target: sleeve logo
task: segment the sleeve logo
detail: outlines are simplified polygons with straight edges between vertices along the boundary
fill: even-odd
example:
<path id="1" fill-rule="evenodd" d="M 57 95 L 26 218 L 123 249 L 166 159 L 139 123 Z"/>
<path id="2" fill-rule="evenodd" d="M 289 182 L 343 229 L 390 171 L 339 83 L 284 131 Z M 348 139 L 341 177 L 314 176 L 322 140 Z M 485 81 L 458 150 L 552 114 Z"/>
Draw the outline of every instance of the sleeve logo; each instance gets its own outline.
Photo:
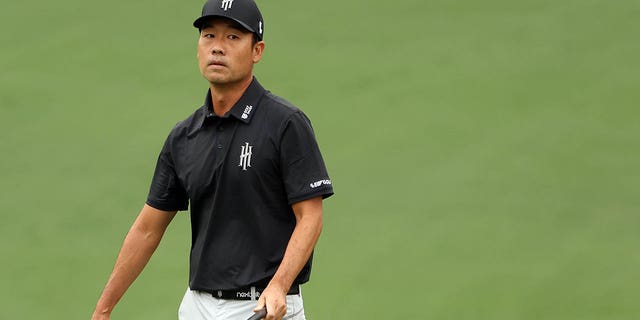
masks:
<path id="1" fill-rule="evenodd" d="M 330 185 L 332 184 L 331 180 L 321 180 L 314 182 L 310 184 L 311 189 L 312 188 L 316 188 L 325 185 Z"/>

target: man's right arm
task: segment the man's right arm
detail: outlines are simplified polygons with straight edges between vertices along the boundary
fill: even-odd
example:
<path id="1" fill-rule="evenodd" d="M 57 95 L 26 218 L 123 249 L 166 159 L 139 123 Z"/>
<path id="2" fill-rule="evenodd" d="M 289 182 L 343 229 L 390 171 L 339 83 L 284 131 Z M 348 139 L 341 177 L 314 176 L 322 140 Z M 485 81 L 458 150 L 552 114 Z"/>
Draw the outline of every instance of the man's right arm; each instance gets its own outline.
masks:
<path id="1" fill-rule="evenodd" d="M 167 227 L 176 214 L 176 211 L 167 212 L 159 210 L 145 204 L 136 220 L 126 236 L 113 270 L 98 302 L 92 317 L 93 320 L 104 319 L 109 319 L 111 312 L 117 303 L 141 272 L 157 247 Z"/>

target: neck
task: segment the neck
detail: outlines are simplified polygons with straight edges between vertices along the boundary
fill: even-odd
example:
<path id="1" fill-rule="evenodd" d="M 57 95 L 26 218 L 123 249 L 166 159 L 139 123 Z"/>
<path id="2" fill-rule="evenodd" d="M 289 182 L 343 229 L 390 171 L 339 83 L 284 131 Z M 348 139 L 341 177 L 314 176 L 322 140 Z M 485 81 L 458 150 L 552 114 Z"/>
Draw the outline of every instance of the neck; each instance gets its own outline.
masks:
<path id="1" fill-rule="evenodd" d="M 217 116 L 222 116 L 232 109 L 233 107 L 241 97 L 253 80 L 253 76 L 246 79 L 234 83 L 222 84 L 218 84 L 210 83 L 210 89 L 214 112 Z"/>

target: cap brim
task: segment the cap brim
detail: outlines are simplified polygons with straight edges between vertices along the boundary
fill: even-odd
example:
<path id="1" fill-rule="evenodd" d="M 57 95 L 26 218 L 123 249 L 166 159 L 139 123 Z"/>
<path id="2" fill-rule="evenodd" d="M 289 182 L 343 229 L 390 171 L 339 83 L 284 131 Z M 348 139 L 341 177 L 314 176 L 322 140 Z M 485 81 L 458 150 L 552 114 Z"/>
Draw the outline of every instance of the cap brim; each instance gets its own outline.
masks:
<path id="1" fill-rule="evenodd" d="M 204 25 L 204 23 L 207 19 L 215 17 L 220 17 L 229 19 L 234 21 L 248 31 L 252 33 L 257 33 L 253 29 L 241 21 L 232 17 L 221 15 L 208 15 L 200 17 L 193 22 L 193 26 L 196 28 L 201 29 Z"/>

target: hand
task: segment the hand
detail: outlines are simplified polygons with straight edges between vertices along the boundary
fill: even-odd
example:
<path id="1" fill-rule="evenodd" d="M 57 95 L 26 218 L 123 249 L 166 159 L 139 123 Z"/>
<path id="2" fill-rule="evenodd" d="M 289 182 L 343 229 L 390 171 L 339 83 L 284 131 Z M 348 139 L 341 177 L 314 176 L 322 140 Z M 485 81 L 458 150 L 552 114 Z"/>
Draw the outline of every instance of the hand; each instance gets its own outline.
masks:
<path id="1" fill-rule="evenodd" d="M 274 284 L 269 284 L 265 290 L 262 293 L 254 310 L 256 312 L 266 306 L 267 312 L 266 320 L 281 320 L 286 313 L 287 308 L 286 301 L 286 295 L 288 290 L 280 287 Z"/>
<path id="2" fill-rule="evenodd" d="M 108 314 L 102 314 L 97 312 L 93 312 L 95 313 L 93 314 L 91 320 L 108 320 L 110 319 L 110 315 Z"/>

